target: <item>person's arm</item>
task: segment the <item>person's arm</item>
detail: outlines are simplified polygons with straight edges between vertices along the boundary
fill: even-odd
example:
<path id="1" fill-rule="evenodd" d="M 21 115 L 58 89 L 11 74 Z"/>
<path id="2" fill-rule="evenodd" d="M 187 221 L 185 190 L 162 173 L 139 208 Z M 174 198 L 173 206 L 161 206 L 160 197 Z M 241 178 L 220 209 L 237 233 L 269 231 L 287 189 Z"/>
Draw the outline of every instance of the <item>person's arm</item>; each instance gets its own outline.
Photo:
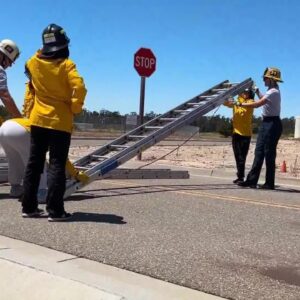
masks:
<path id="1" fill-rule="evenodd" d="M 234 104 L 234 100 L 232 97 L 224 101 L 223 105 L 230 108 L 233 108 Z"/>
<path id="2" fill-rule="evenodd" d="M 257 108 L 263 106 L 267 101 L 267 100 L 264 95 L 263 97 L 256 101 L 252 102 L 244 103 L 246 102 L 244 102 L 239 105 L 243 107 L 248 107 Z"/>
<path id="3" fill-rule="evenodd" d="M 34 100 L 35 92 L 31 82 L 27 82 L 25 85 L 25 90 L 23 108 L 22 113 L 24 118 L 30 118 L 30 114 L 32 110 L 34 104 Z"/>
<path id="4" fill-rule="evenodd" d="M 66 170 L 67 172 L 70 176 L 78 181 L 79 181 L 84 184 L 88 183 L 89 179 L 89 176 L 82 171 L 77 170 L 75 166 L 73 165 L 69 159 L 67 159 L 66 166 Z"/>
<path id="5" fill-rule="evenodd" d="M 222 104 L 225 106 L 231 108 L 233 108 L 234 105 L 235 104 L 227 100 Z"/>
<path id="6" fill-rule="evenodd" d="M 256 95 L 260 98 L 259 99 L 263 98 L 264 95 L 260 92 L 259 88 L 255 87 L 255 91 Z"/>
<path id="7" fill-rule="evenodd" d="M 0 92 L 0 98 L 2 101 L 5 107 L 12 116 L 12 117 L 16 118 L 20 118 L 22 116 L 14 101 L 9 92 L 7 89 L 1 89 Z"/>
<path id="8" fill-rule="evenodd" d="M 84 102 L 85 97 L 87 92 L 84 82 L 82 78 L 79 74 L 74 63 L 69 60 L 68 59 L 67 68 L 69 83 L 73 91 L 72 97 L 71 100 L 71 110 L 73 114 L 77 114 L 81 112 Z"/>

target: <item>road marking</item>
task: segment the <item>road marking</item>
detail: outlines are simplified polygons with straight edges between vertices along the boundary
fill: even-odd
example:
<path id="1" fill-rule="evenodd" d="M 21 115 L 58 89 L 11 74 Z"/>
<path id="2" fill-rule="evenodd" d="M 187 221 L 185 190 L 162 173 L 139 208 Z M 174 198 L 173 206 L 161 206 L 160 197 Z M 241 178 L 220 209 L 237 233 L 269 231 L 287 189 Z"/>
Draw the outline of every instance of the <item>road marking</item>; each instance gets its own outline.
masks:
<path id="1" fill-rule="evenodd" d="M 208 175 L 191 174 L 190 175 L 194 177 L 198 177 L 211 178 L 220 179 L 224 180 L 224 179 L 229 181 L 232 182 L 232 179 L 229 178 L 216 176 Z M 287 184 L 279 183 L 277 184 L 283 187 L 298 188 L 299 190 L 300 186 L 300 185 Z"/>
<path id="2" fill-rule="evenodd" d="M 267 206 L 283 208 L 298 210 L 300 210 L 300 206 L 294 205 L 285 205 L 276 203 L 272 203 L 256 200 L 245 198 L 230 196 L 224 196 L 217 194 L 201 192 L 195 192 L 177 191 L 172 191 L 170 192 L 175 192 L 183 194 L 193 195 L 200 196 L 204 196 L 208 198 L 225 200 L 228 201 L 234 201 L 238 202 L 249 203 L 257 205 Z"/>
<path id="3" fill-rule="evenodd" d="M 232 201 L 236 202 L 247 203 L 257 205 L 272 207 L 279 208 L 291 209 L 296 210 L 300 210 L 300 206 L 294 205 L 287 205 L 276 203 L 272 203 L 246 198 L 231 196 L 225 196 L 218 194 L 204 192 L 198 191 L 200 192 L 184 191 L 175 191 L 171 189 L 175 187 L 170 187 L 164 186 L 165 191 L 182 194 L 197 196 L 203 196 L 212 199 L 216 200 L 217 199 L 228 201 Z M 105 181 L 114 185 L 118 185 L 126 186 L 130 189 L 136 187 L 136 188 L 141 187 L 145 187 L 143 186 L 134 185 L 132 186 L 128 186 L 128 182 L 123 181 L 119 181 L 117 182 L 110 180 Z M 149 186 L 149 188 L 153 188 L 158 186 Z"/>
<path id="4" fill-rule="evenodd" d="M 206 175 L 200 174 L 190 173 L 191 176 L 196 177 L 211 178 L 220 179 L 224 180 L 224 179 L 229 181 L 232 182 L 232 179 L 225 177 L 218 176 L 212 175 Z M 280 183 L 279 182 L 280 186 L 286 187 L 297 188 L 299 189 L 300 187 L 300 185 L 286 184 Z M 187 169 L 190 169 L 199 170 L 199 168 L 191 166 L 186 166 Z M 173 167 L 172 165 L 168 164 L 156 164 L 159 165 L 164 166 Z M 214 169 L 208 169 L 206 170 L 211 172 L 211 174 L 216 170 Z M 286 178 L 288 179 L 295 180 L 295 178 Z M 280 182 L 280 177 L 279 180 Z"/>

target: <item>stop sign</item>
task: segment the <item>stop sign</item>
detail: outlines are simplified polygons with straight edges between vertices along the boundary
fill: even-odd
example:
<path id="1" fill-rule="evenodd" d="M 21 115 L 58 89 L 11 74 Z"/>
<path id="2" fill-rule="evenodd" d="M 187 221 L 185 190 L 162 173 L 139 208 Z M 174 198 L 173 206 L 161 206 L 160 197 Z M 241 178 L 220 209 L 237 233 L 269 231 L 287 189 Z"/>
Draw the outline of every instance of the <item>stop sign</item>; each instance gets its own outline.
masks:
<path id="1" fill-rule="evenodd" d="M 150 77 L 155 70 L 156 68 L 156 58 L 151 50 L 152 49 L 145 48 L 141 48 L 135 53 L 134 58 L 134 67 L 140 76 L 146 77 Z"/>

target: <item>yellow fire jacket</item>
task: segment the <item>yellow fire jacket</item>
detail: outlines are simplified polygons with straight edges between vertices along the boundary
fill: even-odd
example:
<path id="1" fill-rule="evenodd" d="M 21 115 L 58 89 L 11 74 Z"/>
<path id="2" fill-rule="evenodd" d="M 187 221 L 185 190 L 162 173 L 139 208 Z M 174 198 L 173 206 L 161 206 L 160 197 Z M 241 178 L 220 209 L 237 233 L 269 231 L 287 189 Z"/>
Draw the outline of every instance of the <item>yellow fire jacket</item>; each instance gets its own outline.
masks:
<path id="1" fill-rule="evenodd" d="M 16 118 L 12 120 L 16 122 L 19 124 L 23 127 L 29 132 L 30 132 L 30 120 L 29 120 L 31 112 L 33 108 L 34 102 L 34 94 L 35 96 L 34 90 L 31 84 L 30 83 L 26 83 L 25 88 L 24 101 L 23 108 L 22 112 L 23 118 Z"/>
<path id="2" fill-rule="evenodd" d="M 31 125 L 63 131 L 71 133 L 73 126 L 73 115 L 81 112 L 85 97 L 87 92 L 83 80 L 80 76 L 76 68 L 76 65 L 69 59 L 40 59 L 40 53 L 39 51 L 27 61 L 26 66 L 29 72 L 30 80 L 35 92 L 34 99 L 34 105 L 30 115 L 30 121 Z"/>
<path id="3" fill-rule="evenodd" d="M 25 90 L 23 109 L 22 113 L 23 113 L 24 118 L 19 118 L 11 119 L 21 125 L 26 131 L 30 132 L 30 115 L 32 111 L 34 104 L 34 90 L 30 83 L 26 83 Z M 66 170 L 69 175 L 77 180 L 82 182 L 83 183 L 87 183 L 89 180 L 89 176 L 87 175 L 83 172 L 76 169 L 69 159 L 67 159 L 66 166 Z"/>
<path id="4" fill-rule="evenodd" d="M 252 136 L 252 123 L 253 111 L 254 109 L 250 107 L 242 107 L 235 105 L 224 103 L 224 105 L 228 107 L 233 108 L 233 116 L 232 120 L 233 126 L 233 133 L 236 133 L 243 136 Z M 250 103 L 255 101 L 251 99 L 249 99 L 245 100 L 244 98 L 240 97 L 238 99 L 239 102 Z"/>

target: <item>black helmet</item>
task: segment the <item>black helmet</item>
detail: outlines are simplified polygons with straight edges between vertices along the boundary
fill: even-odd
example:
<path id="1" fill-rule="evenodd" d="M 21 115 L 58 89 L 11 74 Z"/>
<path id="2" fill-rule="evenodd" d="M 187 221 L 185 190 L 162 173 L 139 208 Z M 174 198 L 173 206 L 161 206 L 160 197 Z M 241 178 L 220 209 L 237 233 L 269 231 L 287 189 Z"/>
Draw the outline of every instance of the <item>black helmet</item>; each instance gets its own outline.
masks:
<path id="1" fill-rule="evenodd" d="M 68 47 L 69 41 L 70 41 L 65 32 L 63 28 L 58 25 L 52 23 L 45 28 L 42 34 L 43 45 L 42 52 L 45 53 L 49 53 L 58 51 L 64 48 Z"/>
<path id="2" fill-rule="evenodd" d="M 243 91 L 248 94 L 249 99 L 254 99 L 255 95 L 254 91 L 250 88 L 248 88 Z"/>

